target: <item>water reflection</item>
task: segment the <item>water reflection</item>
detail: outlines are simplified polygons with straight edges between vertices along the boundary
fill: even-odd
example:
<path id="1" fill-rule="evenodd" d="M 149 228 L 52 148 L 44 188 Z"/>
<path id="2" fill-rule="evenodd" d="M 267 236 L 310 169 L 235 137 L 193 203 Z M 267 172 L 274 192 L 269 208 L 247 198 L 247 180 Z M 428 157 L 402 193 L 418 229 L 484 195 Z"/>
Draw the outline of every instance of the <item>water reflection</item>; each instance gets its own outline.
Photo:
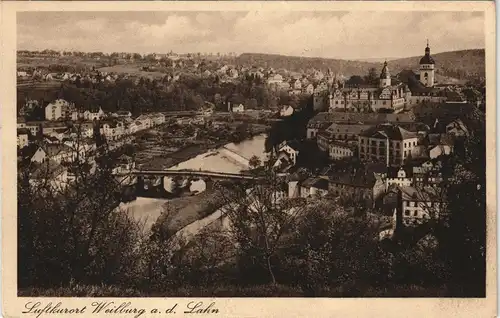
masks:
<path id="1" fill-rule="evenodd" d="M 224 147 L 248 159 L 255 155 L 263 161 L 266 156 L 264 148 L 266 135 L 258 135 L 252 139 L 246 140 L 238 144 L 230 143 L 216 150 L 206 152 L 186 161 L 180 163 L 169 169 L 176 170 L 189 169 L 216 172 L 238 173 L 242 170 L 249 169 L 242 162 L 228 156 L 223 150 Z M 130 214 L 137 220 L 146 221 L 147 230 L 152 226 L 161 213 L 162 207 L 169 199 L 137 198 L 137 200 L 120 205 L 121 210 L 128 210 Z M 165 177 L 164 182 L 164 187 L 166 191 L 173 193 L 176 187 L 182 186 L 183 179 L 178 182 L 169 177 Z M 202 180 L 190 180 L 189 192 L 202 192 L 206 190 L 206 183 Z"/>

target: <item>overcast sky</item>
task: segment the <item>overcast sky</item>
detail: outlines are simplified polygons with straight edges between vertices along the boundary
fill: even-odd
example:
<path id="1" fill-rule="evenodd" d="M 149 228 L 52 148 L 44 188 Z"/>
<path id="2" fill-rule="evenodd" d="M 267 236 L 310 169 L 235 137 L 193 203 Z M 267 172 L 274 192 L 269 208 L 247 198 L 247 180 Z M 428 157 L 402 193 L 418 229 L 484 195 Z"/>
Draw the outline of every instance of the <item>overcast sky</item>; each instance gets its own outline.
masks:
<path id="1" fill-rule="evenodd" d="M 433 53 L 463 49 L 484 48 L 484 15 L 480 12 L 303 12 L 279 12 L 259 11 L 255 12 L 20 12 L 17 16 L 18 27 L 17 32 L 18 49 L 37 50 L 47 49 L 114 52 L 165 53 L 171 50 L 178 53 L 193 52 L 237 52 L 272 53 L 288 55 L 326 57 L 349 59 L 406 57 L 423 54 L 427 37 Z"/>

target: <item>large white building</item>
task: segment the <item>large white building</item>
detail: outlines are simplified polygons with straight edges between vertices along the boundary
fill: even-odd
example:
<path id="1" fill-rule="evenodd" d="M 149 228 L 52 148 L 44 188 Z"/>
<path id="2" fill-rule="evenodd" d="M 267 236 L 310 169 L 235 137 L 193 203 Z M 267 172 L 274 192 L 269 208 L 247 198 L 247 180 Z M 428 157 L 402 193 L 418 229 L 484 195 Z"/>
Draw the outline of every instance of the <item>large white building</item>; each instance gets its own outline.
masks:
<path id="1" fill-rule="evenodd" d="M 60 99 L 58 99 L 49 104 L 45 107 L 45 119 L 53 121 L 63 119 L 67 119 L 71 118 L 71 114 L 73 110 L 74 106 L 74 105 L 69 104 L 66 100 Z"/>
<path id="2" fill-rule="evenodd" d="M 411 157 L 411 150 L 417 146 L 418 138 L 418 133 L 408 131 L 399 126 L 391 124 L 382 124 L 369 128 L 358 136 L 358 150 L 359 158 L 364 161 L 384 162 L 388 165 L 402 165 L 407 159 Z"/>

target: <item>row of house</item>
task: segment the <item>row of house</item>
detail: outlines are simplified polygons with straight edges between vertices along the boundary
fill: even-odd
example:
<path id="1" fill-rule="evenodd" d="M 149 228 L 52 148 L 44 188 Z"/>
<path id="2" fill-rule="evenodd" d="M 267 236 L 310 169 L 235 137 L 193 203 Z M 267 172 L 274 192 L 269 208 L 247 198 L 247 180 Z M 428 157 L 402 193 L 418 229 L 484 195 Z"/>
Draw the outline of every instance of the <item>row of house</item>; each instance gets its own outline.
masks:
<path id="1" fill-rule="evenodd" d="M 47 143 L 61 142 L 64 139 L 73 140 L 77 137 L 86 138 L 92 138 L 95 129 L 99 129 L 100 134 L 105 136 L 107 140 L 118 140 L 124 137 L 165 123 L 166 119 L 165 115 L 161 113 L 154 113 L 144 114 L 134 119 L 131 118 L 130 112 L 118 112 L 108 117 L 99 117 L 99 120 L 93 119 L 81 119 L 74 121 L 26 121 L 21 116 L 17 121 L 17 126 L 18 146 L 20 149 L 27 146 L 30 136 L 42 135 Z M 103 110 L 99 109 L 99 113 Z"/>
<path id="2" fill-rule="evenodd" d="M 116 113 L 112 114 L 107 114 L 103 111 L 101 107 L 97 107 L 83 111 L 77 110 L 74 103 L 70 103 L 63 99 L 58 99 L 48 104 L 45 108 L 45 119 L 49 121 L 68 120 L 100 120 L 107 117 L 111 116 L 116 117 L 131 117 L 131 113 L 127 111 L 120 111 Z"/>
<path id="3" fill-rule="evenodd" d="M 445 193 L 441 185 L 444 179 L 441 170 L 440 161 L 426 161 L 417 166 L 395 169 L 388 169 L 381 164 L 370 164 L 361 169 L 349 171 L 330 173 L 326 171 L 319 176 L 307 178 L 303 180 L 295 179 L 288 182 L 288 197 L 293 198 L 299 197 L 306 198 L 314 198 L 329 195 L 345 200 L 371 207 L 387 210 L 391 215 L 395 209 L 402 210 L 402 223 L 407 226 L 421 224 L 431 217 L 441 217 L 440 213 L 444 213 Z"/>

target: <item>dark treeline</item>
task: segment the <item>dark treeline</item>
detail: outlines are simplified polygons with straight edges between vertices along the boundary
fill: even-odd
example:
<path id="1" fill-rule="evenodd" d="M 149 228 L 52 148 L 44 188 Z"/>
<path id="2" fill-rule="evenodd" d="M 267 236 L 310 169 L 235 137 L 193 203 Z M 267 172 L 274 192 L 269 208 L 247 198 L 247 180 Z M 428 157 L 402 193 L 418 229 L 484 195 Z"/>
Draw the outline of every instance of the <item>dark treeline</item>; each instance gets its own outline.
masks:
<path id="1" fill-rule="evenodd" d="M 243 81 L 236 83 L 229 82 L 223 83 L 218 76 L 207 78 L 191 75 L 182 75 L 178 81 L 169 80 L 167 76 L 161 79 L 140 78 L 136 80 L 120 78 L 113 82 L 101 81 L 101 75 L 96 75 L 96 82 L 82 79 L 77 79 L 75 83 L 63 82 L 60 87 L 52 90 L 37 90 L 29 91 L 22 89 L 18 89 L 18 103 L 21 107 L 27 99 L 41 99 L 43 105 L 51 102 L 53 98 L 62 98 L 75 104 L 79 109 L 87 109 L 101 107 L 106 112 L 113 112 L 119 110 L 127 110 L 137 115 L 143 112 L 183 110 L 198 110 L 204 106 L 206 102 L 213 103 L 218 111 L 228 111 L 228 105 L 242 104 L 248 109 L 265 109 L 274 108 L 282 104 L 288 104 L 297 107 L 302 99 L 297 96 L 292 96 L 272 90 L 265 85 L 259 77 L 247 76 Z"/>
<path id="2" fill-rule="evenodd" d="M 307 124 L 314 115 L 312 97 L 308 97 L 300 100 L 299 105 L 291 116 L 284 117 L 281 121 L 276 122 L 271 128 L 268 134 L 265 146 L 267 151 L 271 151 L 272 147 L 277 147 L 282 142 L 288 140 L 302 140 L 306 138 L 307 128 Z"/>

